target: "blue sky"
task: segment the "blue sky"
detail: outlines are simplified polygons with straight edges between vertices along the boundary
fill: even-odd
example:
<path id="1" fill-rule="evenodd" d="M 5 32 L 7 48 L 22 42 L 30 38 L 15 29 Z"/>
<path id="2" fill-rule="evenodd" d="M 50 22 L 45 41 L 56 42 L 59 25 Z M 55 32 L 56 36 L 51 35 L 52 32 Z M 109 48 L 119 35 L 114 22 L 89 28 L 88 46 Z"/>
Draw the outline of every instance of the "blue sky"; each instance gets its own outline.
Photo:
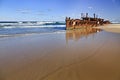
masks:
<path id="1" fill-rule="evenodd" d="M 81 13 L 89 13 L 90 16 L 93 16 L 93 12 L 94 13 L 98 14 L 98 16 L 103 18 L 113 20 L 120 21 L 120 0 L 0 0 L 0 21 L 21 21 L 25 20 L 30 21 L 64 21 L 65 17 L 68 16 L 72 17 L 73 18 L 79 18 Z"/>

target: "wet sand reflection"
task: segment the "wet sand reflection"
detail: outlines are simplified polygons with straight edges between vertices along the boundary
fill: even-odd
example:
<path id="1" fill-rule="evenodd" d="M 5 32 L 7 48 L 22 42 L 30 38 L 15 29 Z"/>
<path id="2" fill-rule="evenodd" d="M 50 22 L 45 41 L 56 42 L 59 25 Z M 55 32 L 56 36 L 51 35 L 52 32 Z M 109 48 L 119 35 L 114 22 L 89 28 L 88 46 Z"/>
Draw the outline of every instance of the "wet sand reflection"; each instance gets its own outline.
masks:
<path id="1" fill-rule="evenodd" d="M 3 74 L 2 70 L 0 70 L 0 80 L 5 80 L 5 76 Z"/>
<path id="2" fill-rule="evenodd" d="M 103 30 L 99 29 L 89 27 L 87 28 L 82 29 L 68 30 L 66 32 L 66 42 L 70 41 L 68 40 L 73 40 L 77 41 L 83 37 L 87 37 L 86 38 L 90 35 L 93 35 L 94 37 L 94 33 L 95 35 L 98 31 L 99 32 Z"/>
<path id="3" fill-rule="evenodd" d="M 88 29 L 70 30 L 66 31 L 66 33 L 56 33 L 40 35 L 33 35 L 21 37 L 13 37 L 6 39 L 0 40 L 0 80 L 119 80 L 120 78 L 120 49 L 120 35 L 116 33 L 106 32 L 105 31 L 99 32 L 102 30 L 91 28 L 86 28 Z M 66 40 L 68 40 L 70 44 L 66 44 Z"/>

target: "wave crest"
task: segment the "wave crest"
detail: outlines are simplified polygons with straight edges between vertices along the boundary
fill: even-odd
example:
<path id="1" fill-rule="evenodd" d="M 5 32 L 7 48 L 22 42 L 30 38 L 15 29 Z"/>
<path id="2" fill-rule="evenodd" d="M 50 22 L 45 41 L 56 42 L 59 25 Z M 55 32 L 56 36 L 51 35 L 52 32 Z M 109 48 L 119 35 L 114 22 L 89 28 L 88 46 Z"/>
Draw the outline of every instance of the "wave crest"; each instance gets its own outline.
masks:
<path id="1" fill-rule="evenodd" d="M 43 22 L 31 21 L 21 21 L 23 22 L 19 21 L 21 22 L 0 22 L 0 28 L 32 28 L 45 27 L 65 27 L 65 22 L 57 22 L 53 21 L 51 22 L 47 21 L 49 22 L 41 21 Z"/>

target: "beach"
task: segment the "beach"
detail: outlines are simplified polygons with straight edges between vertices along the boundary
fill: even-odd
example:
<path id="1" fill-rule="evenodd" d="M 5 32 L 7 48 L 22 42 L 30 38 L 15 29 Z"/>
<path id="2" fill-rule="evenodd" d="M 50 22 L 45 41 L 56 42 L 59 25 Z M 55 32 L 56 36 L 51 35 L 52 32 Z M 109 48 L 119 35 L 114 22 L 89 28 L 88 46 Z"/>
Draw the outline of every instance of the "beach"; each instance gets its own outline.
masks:
<path id="1" fill-rule="evenodd" d="M 57 32 L 42 34 L 36 34 L 21 36 L 17 36 L 0 38 L 0 80 L 120 80 L 120 24 L 112 24 L 108 25 L 99 27 L 96 29 L 91 29 L 77 30 L 73 30 Z"/>
<path id="2" fill-rule="evenodd" d="M 101 29 L 102 29 L 108 32 L 120 33 L 120 24 L 109 24 L 102 26 L 96 28 Z"/>

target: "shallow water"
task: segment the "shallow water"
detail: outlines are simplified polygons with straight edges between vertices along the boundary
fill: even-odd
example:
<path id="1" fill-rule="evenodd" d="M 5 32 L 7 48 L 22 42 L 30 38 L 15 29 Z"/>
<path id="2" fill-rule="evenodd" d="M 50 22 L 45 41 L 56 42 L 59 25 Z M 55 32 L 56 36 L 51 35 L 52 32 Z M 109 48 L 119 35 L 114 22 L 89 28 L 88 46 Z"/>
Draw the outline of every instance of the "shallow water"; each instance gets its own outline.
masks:
<path id="1" fill-rule="evenodd" d="M 32 22 L 33 21 L 29 22 L 30 21 L 23 22 L 19 22 L 15 21 L 17 22 L 0 22 L 0 38 L 3 37 L 18 36 L 19 35 L 34 34 L 49 33 L 57 32 L 63 30 L 65 30 L 65 22 L 54 22 L 56 21 L 50 22 L 36 22 L 38 21 Z"/>
<path id="2" fill-rule="evenodd" d="M 120 78 L 120 34 L 118 33 L 109 32 L 93 29 L 86 29 L 82 30 L 71 30 L 60 33 L 54 33 L 42 34 L 23 36 L 3 38 L 0 38 L 0 79 L 3 80 L 119 80 Z"/>

